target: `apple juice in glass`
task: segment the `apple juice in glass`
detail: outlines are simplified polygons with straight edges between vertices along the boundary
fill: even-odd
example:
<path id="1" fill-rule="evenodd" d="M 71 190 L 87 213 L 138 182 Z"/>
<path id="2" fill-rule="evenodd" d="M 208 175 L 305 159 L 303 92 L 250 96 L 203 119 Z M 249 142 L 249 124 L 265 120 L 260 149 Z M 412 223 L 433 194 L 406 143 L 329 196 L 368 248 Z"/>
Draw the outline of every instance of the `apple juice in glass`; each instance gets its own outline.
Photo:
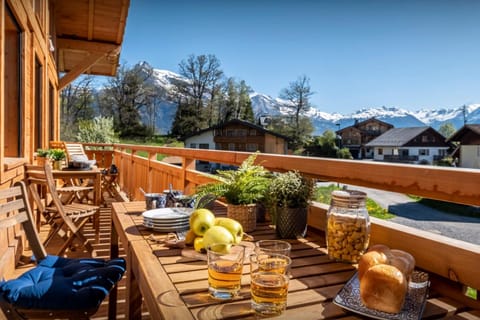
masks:
<path id="1" fill-rule="evenodd" d="M 208 271 L 208 288 L 211 296 L 218 299 L 230 299 L 238 295 L 241 287 L 241 279 L 245 253 L 245 247 L 240 245 L 222 244 L 212 244 L 207 249 Z"/>
<path id="2" fill-rule="evenodd" d="M 258 314 L 265 316 L 281 315 L 286 308 L 287 304 L 288 287 L 289 279 L 287 275 L 274 272 L 254 271 L 251 276 L 251 301 L 252 309 Z"/>

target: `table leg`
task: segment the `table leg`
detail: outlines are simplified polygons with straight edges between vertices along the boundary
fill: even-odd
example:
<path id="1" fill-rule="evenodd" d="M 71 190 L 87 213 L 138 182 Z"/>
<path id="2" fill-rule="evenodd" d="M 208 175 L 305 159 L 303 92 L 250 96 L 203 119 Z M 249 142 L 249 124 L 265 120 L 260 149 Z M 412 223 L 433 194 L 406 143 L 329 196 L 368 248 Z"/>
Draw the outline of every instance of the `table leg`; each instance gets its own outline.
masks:
<path id="1" fill-rule="evenodd" d="M 100 206 L 102 205 L 101 188 L 102 180 L 101 176 L 101 172 L 98 172 L 96 175 L 95 179 L 94 194 L 94 203 L 96 206 Z"/>
<path id="2" fill-rule="evenodd" d="M 111 226 L 110 251 L 110 259 L 118 258 L 119 254 L 119 240 L 117 232 L 114 224 L 112 219 Z M 117 295 L 118 289 L 116 284 L 109 294 L 108 313 L 108 320 L 116 320 L 117 299 Z"/>
<path id="3" fill-rule="evenodd" d="M 133 273 L 132 266 L 131 253 L 127 255 L 128 259 L 127 266 L 127 275 L 126 296 L 127 294 L 126 301 L 126 311 L 127 319 L 141 319 L 142 317 L 141 309 L 142 303 L 142 294 L 141 296 L 139 285 L 134 272 Z"/>

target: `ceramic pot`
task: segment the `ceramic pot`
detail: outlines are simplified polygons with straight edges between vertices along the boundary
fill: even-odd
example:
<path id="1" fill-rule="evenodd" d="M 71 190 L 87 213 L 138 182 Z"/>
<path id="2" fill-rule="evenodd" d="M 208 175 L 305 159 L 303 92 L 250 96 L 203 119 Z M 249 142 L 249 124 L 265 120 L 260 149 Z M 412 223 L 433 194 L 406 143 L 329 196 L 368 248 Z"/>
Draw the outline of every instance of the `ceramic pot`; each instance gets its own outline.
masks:
<path id="1" fill-rule="evenodd" d="M 307 230 L 307 222 L 308 208 L 291 208 L 277 207 L 276 212 L 276 232 L 278 237 L 284 239 L 295 239 L 299 237 L 305 237 Z"/>

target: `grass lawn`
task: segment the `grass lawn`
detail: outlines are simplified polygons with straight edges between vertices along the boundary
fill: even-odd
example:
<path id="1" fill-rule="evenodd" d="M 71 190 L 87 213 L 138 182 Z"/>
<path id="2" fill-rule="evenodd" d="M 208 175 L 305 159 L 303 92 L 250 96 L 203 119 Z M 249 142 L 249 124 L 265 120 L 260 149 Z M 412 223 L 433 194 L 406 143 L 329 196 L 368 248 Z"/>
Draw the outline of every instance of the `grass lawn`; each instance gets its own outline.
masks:
<path id="1" fill-rule="evenodd" d="M 158 138 L 148 141 L 138 140 L 126 139 L 122 140 L 121 143 L 128 144 L 142 145 L 149 146 L 156 146 L 179 147 L 184 147 L 183 142 L 176 141 L 166 137 L 156 137 Z M 148 157 L 148 152 L 144 151 L 140 151 L 136 153 L 141 157 Z M 157 161 L 161 161 L 162 159 L 166 157 L 166 155 L 161 154 L 157 154 Z"/>
<path id="2" fill-rule="evenodd" d="M 366 205 L 369 215 L 377 218 L 384 219 L 390 219 L 396 216 L 392 214 L 385 209 L 378 205 L 376 202 L 369 198 L 367 198 Z M 322 187 L 316 187 L 314 194 L 314 200 L 326 204 L 330 204 L 331 198 L 331 191 L 342 189 L 333 183 L 328 186 Z"/>

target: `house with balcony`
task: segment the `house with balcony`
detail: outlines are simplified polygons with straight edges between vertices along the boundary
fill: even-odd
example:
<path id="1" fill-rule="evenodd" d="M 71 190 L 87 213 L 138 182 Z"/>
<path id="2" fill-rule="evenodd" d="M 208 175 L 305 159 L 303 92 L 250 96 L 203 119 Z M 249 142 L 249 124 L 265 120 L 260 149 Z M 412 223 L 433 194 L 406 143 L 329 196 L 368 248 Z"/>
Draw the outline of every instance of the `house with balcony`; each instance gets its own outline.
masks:
<path id="1" fill-rule="evenodd" d="M 431 127 L 425 126 L 423 127 L 416 127 L 394 128 L 389 130 L 365 145 L 368 148 L 373 148 L 373 159 L 377 161 L 396 162 L 418 164 L 432 164 L 446 156 L 451 146 L 446 140 L 444 136 Z"/>
<path id="2" fill-rule="evenodd" d="M 354 159 L 373 158 L 373 149 L 366 146 L 366 144 L 379 136 L 394 127 L 393 125 L 374 118 L 370 118 L 362 121 L 355 120 L 355 124 L 336 131 L 336 134 L 341 137 L 341 143 L 343 148 L 348 148 Z"/>
<path id="3" fill-rule="evenodd" d="M 184 138 L 185 147 L 191 148 L 236 151 L 257 152 L 279 154 L 288 154 L 288 137 L 266 129 L 261 126 L 239 119 L 234 119 L 229 121 L 200 131 L 194 134 Z M 213 168 L 217 168 L 222 167 L 219 165 L 200 162 L 196 164 L 199 171 L 209 171 Z"/>
<path id="4" fill-rule="evenodd" d="M 454 156 L 458 157 L 458 161 L 456 165 L 460 167 L 480 169 L 480 124 L 466 124 L 456 132 L 452 136 L 448 138 L 447 142 L 455 143 L 457 145 L 457 149 Z"/>

